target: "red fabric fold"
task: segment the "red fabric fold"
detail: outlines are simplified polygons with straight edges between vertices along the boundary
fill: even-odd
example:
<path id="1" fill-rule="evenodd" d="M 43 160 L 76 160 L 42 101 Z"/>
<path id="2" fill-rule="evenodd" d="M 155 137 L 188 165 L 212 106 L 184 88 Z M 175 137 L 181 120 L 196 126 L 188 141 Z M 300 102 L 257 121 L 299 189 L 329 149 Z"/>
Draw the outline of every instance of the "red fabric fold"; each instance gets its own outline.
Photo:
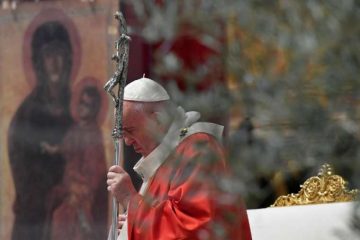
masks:
<path id="1" fill-rule="evenodd" d="M 198 133 L 190 136 L 180 143 L 175 152 L 169 157 L 152 178 L 145 196 L 137 195 L 131 199 L 128 211 L 128 238 L 132 240 L 155 240 L 188 239 L 196 240 L 211 239 L 228 239 L 247 240 L 251 239 L 250 229 L 245 209 L 239 197 L 224 191 L 219 184 L 221 179 L 228 176 L 225 167 L 225 158 L 221 147 L 212 136 L 202 133 Z"/>

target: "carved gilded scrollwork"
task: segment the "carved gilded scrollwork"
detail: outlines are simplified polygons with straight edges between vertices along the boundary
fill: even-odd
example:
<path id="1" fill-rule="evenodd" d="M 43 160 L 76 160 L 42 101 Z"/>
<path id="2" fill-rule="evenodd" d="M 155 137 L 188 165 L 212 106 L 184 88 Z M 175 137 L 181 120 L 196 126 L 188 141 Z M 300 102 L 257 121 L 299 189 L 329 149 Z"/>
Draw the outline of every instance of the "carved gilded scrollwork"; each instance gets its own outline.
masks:
<path id="1" fill-rule="evenodd" d="M 332 168 L 329 164 L 324 164 L 321 168 L 318 175 L 310 178 L 305 181 L 303 185 L 300 186 L 301 190 L 296 194 L 292 193 L 284 196 L 280 196 L 274 203 L 271 207 L 300 205 L 339 202 L 354 201 L 357 197 L 359 190 L 356 189 L 352 190 L 348 190 L 346 186 L 347 182 L 339 175 L 334 175 Z"/>

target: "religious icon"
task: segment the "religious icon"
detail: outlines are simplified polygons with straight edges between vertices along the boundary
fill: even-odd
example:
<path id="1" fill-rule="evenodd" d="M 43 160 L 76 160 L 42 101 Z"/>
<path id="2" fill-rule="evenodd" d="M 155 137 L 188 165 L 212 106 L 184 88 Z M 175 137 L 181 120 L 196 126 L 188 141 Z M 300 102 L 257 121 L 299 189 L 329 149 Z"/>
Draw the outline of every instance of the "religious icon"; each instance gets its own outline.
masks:
<path id="1" fill-rule="evenodd" d="M 75 239 L 103 239 L 107 236 L 108 194 L 105 187 L 106 161 L 101 129 L 104 125 L 107 107 L 103 98 L 106 94 L 101 90 L 102 80 L 82 76 L 77 81 L 80 62 L 82 58 L 80 38 L 76 25 L 76 16 L 72 18 L 66 15 L 65 9 L 53 8 L 44 8 L 28 23 L 23 36 L 22 60 L 25 74 L 23 78 L 11 79 L 18 84 L 28 84 L 29 89 L 24 96 L 17 95 L 21 100 L 18 107 L 15 107 L 8 131 L 8 157 L 15 189 L 15 199 L 13 203 L 14 222 L 13 220 L 10 240 L 24 240 Z M 90 76 L 107 74 L 101 69 L 86 72 Z M 90 52 L 87 60 L 97 56 Z"/>
<path id="2" fill-rule="evenodd" d="M 64 159 L 60 153 L 50 154 L 42 149 L 41 142 L 47 142 L 54 144 L 58 144 L 62 141 L 64 134 L 70 126 L 72 121 L 69 109 L 70 95 L 69 80 L 72 64 L 72 50 L 68 33 L 65 27 L 59 22 L 54 21 L 42 23 L 35 31 L 31 41 L 32 61 L 37 81 L 34 88 L 21 104 L 12 120 L 9 132 L 9 158 L 16 190 L 16 197 L 14 207 L 15 220 L 12 239 L 41 239 L 45 218 L 52 210 L 45 207 L 46 197 L 53 187 L 61 181 L 64 169 Z"/>

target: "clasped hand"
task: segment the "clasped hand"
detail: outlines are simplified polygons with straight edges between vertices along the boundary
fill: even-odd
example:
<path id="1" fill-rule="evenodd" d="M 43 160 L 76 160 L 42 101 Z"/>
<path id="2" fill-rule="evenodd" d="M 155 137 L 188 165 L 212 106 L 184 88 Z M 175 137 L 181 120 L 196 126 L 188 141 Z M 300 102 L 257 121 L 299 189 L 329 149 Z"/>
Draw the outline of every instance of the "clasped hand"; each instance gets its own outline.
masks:
<path id="1" fill-rule="evenodd" d="M 131 181 L 131 178 L 123 168 L 117 165 L 114 165 L 109 168 L 107 176 L 107 183 L 108 187 L 107 188 L 109 192 L 113 195 L 122 206 L 126 208 L 131 197 L 137 194 L 137 193 Z"/>

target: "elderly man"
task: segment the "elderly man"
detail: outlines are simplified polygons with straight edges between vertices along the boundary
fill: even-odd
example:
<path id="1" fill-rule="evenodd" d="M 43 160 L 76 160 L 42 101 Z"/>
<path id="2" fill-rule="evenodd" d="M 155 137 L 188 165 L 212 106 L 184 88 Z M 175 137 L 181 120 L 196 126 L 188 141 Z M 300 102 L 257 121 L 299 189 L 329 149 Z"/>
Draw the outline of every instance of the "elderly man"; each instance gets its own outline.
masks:
<path id="1" fill-rule="evenodd" d="M 197 112 L 186 112 L 180 107 L 176 108 L 171 102 L 168 94 L 162 86 L 147 77 L 132 82 L 125 87 L 124 94 L 123 127 L 125 144 L 133 146 L 134 150 L 143 156 L 133 169 L 142 177 L 143 183 L 139 192 L 135 190 L 127 173 L 119 166 L 113 166 L 109 169 L 107 182 L 109 190 L 122 206 L 127 206 L 127 214 L 119 215 L 119 225 L 120 233 L 118 239 L 141 240 L 200 239 L 229 239 L 246 240 L 251 239 L 250 229 L 245 209 L 239 197 L 226 191 L 226 181 L 229 177 L 225 169 L 225 160 L 221 142 L 223 126 L 205 122 L 197 122 L 201 115 Z"/>

